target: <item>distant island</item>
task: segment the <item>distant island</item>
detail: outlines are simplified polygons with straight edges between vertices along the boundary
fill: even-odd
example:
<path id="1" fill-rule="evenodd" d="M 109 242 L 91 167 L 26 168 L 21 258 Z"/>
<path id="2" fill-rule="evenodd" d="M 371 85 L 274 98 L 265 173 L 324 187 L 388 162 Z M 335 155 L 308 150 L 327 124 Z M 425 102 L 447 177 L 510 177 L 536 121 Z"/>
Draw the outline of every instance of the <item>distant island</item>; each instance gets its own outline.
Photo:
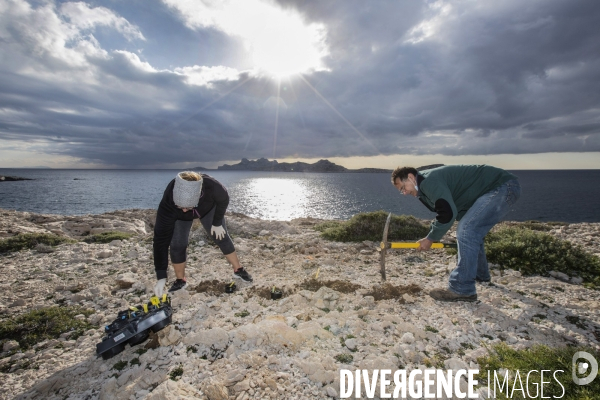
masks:
<path id="1" fill-rule="evenodd" d="M 254 161 L 243 157 L 240 163 L 232 165 L 226 164 L 218 166 L 216 170 L 223 171 L 255 171 L 278 172 L 306 172 L 329 173 L 391 173 L 393 169 L 369 168 L 349 169 L 331 162 L 327 159 L 323 159 L 311 164 L 310 163 L 298 162 L 291 163 L 283 162 L 281 163 L 276 160 L 270 161 L 265 158 L 261 158 Z M 434 164 L 416 168 L 420 171 L 439 167 L 445 164 Z M 199 166 L 191 169 L 197 171 L 213 171 L 216 169 L 211 169 Z"/>
<path id="2" fill-rule="evenodd" d="M 0 182 L 13 181 L 17 181 L 32 180 L 34 180 L 30 178 L 26 178 L 14 176 L 0 176 Z"/>
<path id="3" fill-rule="evenodd" d="M 295 172 L 342 173 L 349 172 L 353 173 L 357 172 L 370 173 L 392 173 L 391 169 L 370 168 L 350 169 L 344 167 L 323 159 L 311 164 L 310 163 L 300 162 L 289 163 L 285 162 L 280 163 L 276 160 L 271 161 L 265 158 L 261 158 L 254 161 L 243 158 L 240 163 L 232 165 L 225 164 L 216 168 L 220 171 L 257 171 L 280 172 Z M 203 171 L 208 171 L 212 169 L 201 167 L 196 167 L 192 170 Z"/>

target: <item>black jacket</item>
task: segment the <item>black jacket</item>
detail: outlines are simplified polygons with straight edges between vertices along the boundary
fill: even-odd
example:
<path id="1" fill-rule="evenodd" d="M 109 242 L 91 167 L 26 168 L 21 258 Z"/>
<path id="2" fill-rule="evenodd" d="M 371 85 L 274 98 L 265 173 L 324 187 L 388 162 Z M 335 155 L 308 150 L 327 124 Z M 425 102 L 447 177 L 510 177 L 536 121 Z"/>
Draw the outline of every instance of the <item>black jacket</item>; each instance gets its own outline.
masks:
<path id="1" fill-rule="evenodd" d="M 197 217 L 196 212 L 201 218 L 209 213 L 212 208 L 216 206 L 215 212 L 212 225 L 217 226 L 221 226 L 229 201 L 229 196 L 225 187 L 214 178 L 206 174 L 202 174 L 203 180 L 202 188 L 198 205 L 195 208 L 196 213 L 191 210 L 185 213 L 174 204 L 173 197 L 173 190 L 175 179 L 170 182 L 165 190 L 163 197 L 158 207 L 154 231 L 153 246 L 154 262 L 157 279 L 162 279 L 167 277 L 168 258 L 168 250 L 173 234 L 175 222 L 178 220 L 190 221 Z"/>

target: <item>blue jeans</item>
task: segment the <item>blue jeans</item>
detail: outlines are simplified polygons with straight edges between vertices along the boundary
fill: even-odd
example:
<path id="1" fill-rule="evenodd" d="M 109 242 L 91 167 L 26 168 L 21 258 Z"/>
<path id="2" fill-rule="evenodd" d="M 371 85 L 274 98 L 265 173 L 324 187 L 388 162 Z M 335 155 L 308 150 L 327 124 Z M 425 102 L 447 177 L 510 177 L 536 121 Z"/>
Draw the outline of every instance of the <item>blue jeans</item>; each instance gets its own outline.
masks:
<path id="1" fill-rule="evenodd" d="M 519 198 L 521 193 L 521 189 L 518 180 L 511 180 L 497 188 L 479 197 L 458 224 L 457 232 L 458 252 L 458 259 L 457 266 L 450 275 L 448 288 L 452 291 L 462 295 L 471 295 L 476 294 L 475 280 L 490 280 L 490 275 L 484 247 L 484 238 L 491 228 L 504 217 Z"/>

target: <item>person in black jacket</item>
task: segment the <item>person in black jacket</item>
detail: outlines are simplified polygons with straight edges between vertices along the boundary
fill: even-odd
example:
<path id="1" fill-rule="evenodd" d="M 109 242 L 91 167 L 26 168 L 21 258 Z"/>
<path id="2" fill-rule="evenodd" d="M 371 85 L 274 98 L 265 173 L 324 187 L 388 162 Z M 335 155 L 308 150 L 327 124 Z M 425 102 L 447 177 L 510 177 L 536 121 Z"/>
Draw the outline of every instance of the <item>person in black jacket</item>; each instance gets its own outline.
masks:
<path id="1" fill-rule="evenodd" d="M 176 275 L 176 280 L 168 292 L 180 290 L 186 286 L 185 274 L 186 256 L 189 235 L 194 218 L 199 218 L 205 230 L 215 241 L 234 270 L 234 277 L 247 282 L 252 282 L 252 276 L 241 266 L 232 241 L 227 232 L 224 216 L 229 202 L 229 196 L 225 187 L 211 176 L 190 171 L 185 171 L 177 174 L 176 178 L 168 184 L 158 208 L 154 232 L 153 246 L 154 260 L 157 282 L 154 289 L 155 295 L 162 296 L 166 284 L 168 261 L 168 253 Z"/>

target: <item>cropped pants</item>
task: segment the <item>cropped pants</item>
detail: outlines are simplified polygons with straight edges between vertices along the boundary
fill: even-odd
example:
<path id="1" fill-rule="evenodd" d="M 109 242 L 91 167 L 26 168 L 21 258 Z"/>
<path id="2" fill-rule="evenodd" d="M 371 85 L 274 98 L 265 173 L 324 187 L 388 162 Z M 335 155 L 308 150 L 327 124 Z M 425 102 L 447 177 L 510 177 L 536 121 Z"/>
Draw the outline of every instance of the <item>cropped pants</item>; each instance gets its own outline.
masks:
<path id="1" fill-rule="evenodd" d="M 194 221 L 189 221 L 177 220 L 174 227 L 173 236 L 170 243 L 170 257 L 172 263 L 182 263 L 186 261 L 187 257 L 187 249 L 189 241 L 189 235 L 193 222 Z M 222 226 L 225 230 L 225 236 L 221 239 L 217 239 L 211 235 L 211 229 L 216 207 L 213 207 L 210 212 L 200 219 L 201 224 L 209 236 L 211 236 L 222 252 L 225 255 L 232 254 L 235 250 L 234 245 L 228 233 L 225 217 Z"/>

